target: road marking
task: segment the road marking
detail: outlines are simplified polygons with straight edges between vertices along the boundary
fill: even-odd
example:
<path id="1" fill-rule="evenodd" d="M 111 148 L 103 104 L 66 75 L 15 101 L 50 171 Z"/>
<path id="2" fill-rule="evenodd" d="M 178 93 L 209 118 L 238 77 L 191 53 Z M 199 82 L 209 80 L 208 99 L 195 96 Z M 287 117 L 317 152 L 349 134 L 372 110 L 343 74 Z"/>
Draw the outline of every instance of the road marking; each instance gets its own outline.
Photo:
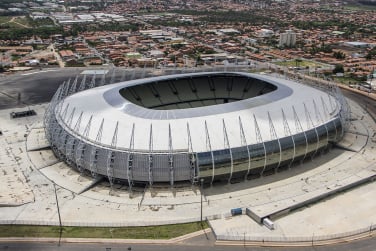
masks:
<path id="1" fill-rule="evenodd" d="M 44 71 L 40 71 L 28 73 L 22 74 L 20 75 L 25 76 L 35 74 L 43 73 L 50 72 L 59 71 L 57 70 L 46 70 Z"/>

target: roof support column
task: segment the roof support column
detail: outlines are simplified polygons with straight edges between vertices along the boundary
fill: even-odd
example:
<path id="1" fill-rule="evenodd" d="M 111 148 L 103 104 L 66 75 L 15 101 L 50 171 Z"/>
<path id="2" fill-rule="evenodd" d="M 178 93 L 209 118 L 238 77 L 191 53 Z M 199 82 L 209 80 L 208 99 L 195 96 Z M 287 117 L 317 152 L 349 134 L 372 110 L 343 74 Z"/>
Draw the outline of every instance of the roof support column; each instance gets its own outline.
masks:
<path id="1" fill-rule="evenodd" d="M 94 147 L 92 147 L 90 159 L 90 164 L 89 166 L 92 177 L 97 177 L 97 170 L 98 154 L 98 148 Z M 102 135 L 103 131 L 104 120 L 103 118 L 99 129 L 97 134 L 95 142 L 100 144 L 101 142 Z"/>
<path id="2" fill-rule="evenodd" d="M 247 172 L 244 178 L 246 180 L 250 172 L 251 166 L 251 159 L 249 147 L 247 143 L 243 127 L 242 122 L 240 116 L 239 117 L 239 123 L 240 131 L 241 145 L 247 149 L 248 163 Z"/>
<path id="3" fill-rule="evenodd" d="M 133 183 L 133 168 L 134 150 L 134 138 L 135 124 L 133 123 L 131 135 L 130 141 L 129 152 L 127 158 L 126 168 L 128 184 L 129 188 L 130 195 L 131 194 Z"/>
<path id="4" fill-rule="evenodd" d="M 106 166 L 106 170 L 108 179 L 110 183 L 111 188 L 111 190 L 114 182 L 114 170 L 113 165 L 115 158 L 115 156 L 116 152 L 112 150 L 115 149 L 116 149 L 117 140 L 118 130 L 118 126 L 119 122 L 117 121 L 112 139 L 111 146 L 111 150 L 108 151 Z"/>
<path id="5" fill-rule="evenodd" d="M 262 143 L 264 151 L 264 165 L 262 171 L 260 172 L 260 176 L 263 176 L 263 174 L 266 168 L 267 160 L 267 156 L 266 147 L 264 142 L 262 138 L 262 137 L 258 124 L 257 120 L 255 115 L 253 113 L 254 122 L 255 126 L 255 130 L 256 138 L 257 143 Z"/>
<path id="6" fill-rule="evenodd" d="M 296 154 L 296 149 L 295 140 L 292 134 L 287 120 L 283 108 L 281 108 L 283 120 L 284 128 L 284 132 L 286 137 L 289 136 L 291 137 L 293 144 L 293 155 L 291 160 L 289 164 L 289 168 L 291 168 L 291 166 L 294 161 Z"/>
<path id="7" fill-rule="evenodd" d="M 229 141 L 226 127 L 224 119 L 222 119 L 223 128 L 224 142 L 224 147 L 225 147 L 229 150 L 230 156 L 230 175 L 228 181 L 228 183 L 230 183 L 232 178 L 233 172 L 233 162 L 232 149 L 231 149 Z"/>
<path id="8" fill-rule="evenodd" d="M 305 139 L 306 144 L 305 153 L 303 158 L 301 162 L 303 162 L 303 161 L 306 157 L 308 149 L 308 142 L 306 133 L 303 129 L 300 122 L 299 118 L 297 114 L 294 106 L 292 106 L 294 116 L 296 131 L 298 133 L 303 132 Z"/>
<path id="9" fill-rule="evenodd" d="M 307 121 L 308 129 L 312 129 L 309 127 L 312 126 L 314 128 L 316 136 L 317 141 L 316 143 L 316 147 L 315 151 L 313 155 L 311 155 L 311 159 L 316 155 L 319 145 L 319 136 L 317 131 L 317 127 L 314 125 L 312 120 L 311 117 L 310 113 L 307 108 L 305 103 L 303 103 L 304 105 L 305 112 L 307 119 Z"/>
<path id="10" fill-rule="evenodd" d="M 209 152 L 210 150 L 212 162 L 212 177 L 211 184 L 213 183 L 215 176 L 215 166 L 214 157 L 211 145 L 209 132 L 208 129 L 206 119 L 205 122 L 205 126 L 206 142 L 206 147 Z"/>
<path id="11" fill-rule="evenodd" d="M 153 136 L 152 123 L 150 126 L 149 142 L 149 146 L 148 163 L 148 169 L 149 181 L 149 185 L 152 186 L 153 184 Z"/>
<path id="12" fill-rule="evenodd" d="M 187 130 L 188 146 L 188 150 L 190 166 L 191 178 L 191 182 L 192 184 L 198 181 L 199 172 L 198 172 L 196 164 L 196 156 L 193 150 L 191 135 L 190 131 L 189 122 L 187 122 Z"/>
<path id="13" fill-rule="evenodd" d="M 271 140 L 277 140 L 278 145 L 279 149 L 279 161 L 275 170 L 277 172 L 279 167 L 280 167 L 281 162 L 282 158 L 282 152 L 280 140 L 276 133 L 275 128 L 270 115 L 269 110 L 268 112 L 268 117 L 270 130 Z"/>
<path id="14" fill-rule="evenodd" d="M 169 152 L 168 157 L 169 167 L 170 185 L 173 186 L 174 184 L 174 158 L 173 154 L 172 139 L 171 127 L 169 123 Z"/>

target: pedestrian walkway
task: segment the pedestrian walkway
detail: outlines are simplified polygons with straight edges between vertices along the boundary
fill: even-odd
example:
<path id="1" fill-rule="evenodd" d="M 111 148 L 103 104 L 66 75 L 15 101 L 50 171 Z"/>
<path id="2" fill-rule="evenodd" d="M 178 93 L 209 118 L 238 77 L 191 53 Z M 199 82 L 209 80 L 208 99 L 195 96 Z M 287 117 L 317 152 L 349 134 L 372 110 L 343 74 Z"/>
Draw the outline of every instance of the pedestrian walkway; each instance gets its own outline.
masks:
<path id="1" fill-rule="evenodd" d="M 112 187 L 104 181 L 90 189 L 85 191 L 92 183 L 92 179 L 79 173 L 58 160 L 46 146 L 41 125 L 42 118 L 46 105 L 32 107 L 37 111 L 37 116 L 13 120 L 9 118 L 9 113 L 14 110 L 0 110 L 0 117 L 4 134 L 1 139 L 4 143 L 0 149 L 2 159 L 10 152 L 9 158 L 0 165 L 0 169 L 14 162 L 15 173 L 25 180 L 23 184 L 25 200 L 16 207 L 0 207 L 0 223 L 25 224 L 44 224 L 59 225 L 58 212 L 64 225 L 89 226 L 128 226 L 155 225 L 199 221 L 202 213 L 203 219 L 209 219 L 216 236 L 238 236 L 245 233 L 251 236 L 274 236 L 280 238 L 297 235 L 307 237 L 314 233 L 320 235 L 350 231 L 367 226 L 376 219 L 370 212 L 375 212 L 376 206 L 374 199 L 375 183 L 371 183 L 322 201 L 314 205 L 303 205 L 347 188 L 351 184 L 358 183 L 375 175 L 375 137 L 370 132 L 375 131 L 375 125 L 371 118 L 356 104 L 351 104 L 353 113 L 352 125 L 340 147 L 282 172 L 258 179 L 232 184 L 221 184 L 203 189 L 202 195 L 198 186 L 185 186 L 168 189 L 161 187 L 140 187 L 130 190 L 126 185 L 116 185 Z M 251 208 L 261 217 L 275 217 L 276 231 L 271 231 L 247 216 L 230 217 L 230 210 L 236 207 Z M 354 213 L 354 205 L 365 217 L 361 220 Z M 333 199 L 341 200 L 333 203 Z"/>

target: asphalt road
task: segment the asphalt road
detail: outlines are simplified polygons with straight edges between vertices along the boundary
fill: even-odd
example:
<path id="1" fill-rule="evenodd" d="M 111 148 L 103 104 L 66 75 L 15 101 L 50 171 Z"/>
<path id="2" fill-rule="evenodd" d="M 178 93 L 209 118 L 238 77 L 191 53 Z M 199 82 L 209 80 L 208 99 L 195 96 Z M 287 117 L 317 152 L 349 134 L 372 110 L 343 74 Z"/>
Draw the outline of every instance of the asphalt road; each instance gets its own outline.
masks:
<path id="1" fill-rule="evenodd" d="M 4 76 L 0 75 L 0 109 L 4 109 L 35 104 L 44 103 L 49 101 L 61 83 L 69 78 L 78 74 L 80 72 L 75 69 L 57 69 L 54 72 L 51 68 L 48 72 L 43 71 L 19 73 L 14 75 Z M 20 103 L 18 97 L 20 94 Z"/>
<path id="2" fill-rule="evenodd" d="M 342 89 L 342 94 L 343 92 L 344 96 L 354 101 L 360 105 L 365 109 L 367 110 L 370 115 L 374 118 L 374 119 L 376 123 L 376 101 L 366 96 L 361 95 L 347 90 Z M 376 246 L 375 249 L 376 251 Z"/>
<path id="3" fill-rule="evenodd" d="M 48 69 L 38 70 L 35 71 L 19 73 L 12 75 L 5 76 L 4 74 L 0 74 L 0 109 L 5 109 L 49 102 L 59 86 L 61 84 L 71 78 L 72 80 L 78 75 L 80 75 L 78 83 L 80 83 L 82 76 L 80 73 L 84 70 L 88 70 L 88 68 L 52 68 Z M 135 70 L 131 69 L 116 69 L 114 77 L 114 83 L 125 77 L 126 81 L 132 78 L 139 78 L 142 76 L 152 76 L 148 71 L 143 72 L 143 69 L 139 69 Z M 112 77 L 112 71 L 110 70 L 106 77 L 106 81 L 109 82 Z M 97 81 L 100 82 L 101 76 L 96 76 Z M 88 76 L 87 81 L 91 80 L 92 76 Z M 104 69 L 106 68 L 95 68 L 97 70 Z M 124 70 L 126 74 L 123 75 Z"/>
<path id="4" fill-rule="evenodd" d="M 290 247 L 286 248 L 282 247 L 252 247 L 240 245 L 241 246 L 219 246 L 214 244 L 214 238 L 211 234 L 208 239 L 202 236 L 187 240 L 182 243 L 178 244 L 163 245 L 159 244 L 110 244 L 92 243 L 88 244 L 76 243 L 63 243 L 59 246 L 56 242 L 14 242 L 0 241 L 0 250 L 17 250 L 21 251 L 26 250 L 34 251 L 45 250 L 62 250 L 66 251 L 77 250 L 102 250 L 107 251 L 130 250 L 146 250 L 162 251 L 175 250 L 179 251 L 198 250 L 202 251 L 217 250 L 263 250 L 273 250 L 314 251 L 344 251 L 348 250 L 371 251 L 376 250 L 376 238 L 369 238 L 353 242 L 327 246 L 299 247 Z M 63 69 L 50 69 L 33 72 L 28 72 L 7 76 L 0 74 L 0 109 L 5 109 L 48 102 L 51 98 L 60 84 L 70 78 L 73 78 L 82 72 L 83 68 L 65 68 Z M 373 117 L 376 118 L 376 102 L 364 96 L 349 91 L 343 90 L 344 95 L 358 103 L 368 110 Z M 137 74 L 133 74 L 132 71 L 128 71 L 126 79 L 140 77 L 143 73 L 139 70 Z M 116 71 L 115 82 L 124 77 L 122 72 Z"/>
<path id="5" fill-rule="evenodd" d="M 66 251 L 74 251 L 78 250 L 83 251 L 95 250 L 106 251 L 123 251 L 127 250 L 138 251 L 213 251 L 263 251 L 340 251 L 374 251 L 376 246 L 376 238 L 369 238 L 347 243 L 325 246 L 297 247 L 265 247 L 245 246 L 241 243 L 234 245 L 215 245 L 210 239 L 207 243 L 198 241 L 196 245 L 196 240 L 187 240 L 183 243 L 177 244 L 114 244 L 92 243 L 60 243 L 60 247 L 57 243 L 48 242 L 46 243 L 34 242 L 4 242 L 0 243 L 0 250 L 35 251 L 51 250 Z"/>
<path id="6" fill-rule="evenodd" d="M 61 84 L 71 78 L 72 80 L 78 75 L 80 75 L 78 83 L 80 83 L 82 77 L 81 72 L 90 68 L 47 68 L 40 70 L 36 70 L 9 75 L 0 74 L 0 109 L 6 109 L 49 102 L 59 86 Z M 155 76 L 163 71 L 147 68 L 145 70 L 142 68 L 129 69 L 123 68 L 116 68 L 113 81 L 115 83 L 121 80 L 126 80 Z M 107 69 L 109 71 L 106 77 L 106 83 L 109 83 L 112 77 L 112 70 L 105 67 L 92 68 L 92 69 L 99 70 Z M 177 73 L 180 71 L 184 71 L 184 68 L 175 69 L 173 68 L 164 69 L 168 74 Z M 101 76 L 96 76 L 97 81 L 100 82 Z M 89 82 L 92 76 L 88 76 L 88 80 Z M 212 68 L 207 71 L 213 71 Z M 204 68 L 200 68 L 201 71 Z"/>

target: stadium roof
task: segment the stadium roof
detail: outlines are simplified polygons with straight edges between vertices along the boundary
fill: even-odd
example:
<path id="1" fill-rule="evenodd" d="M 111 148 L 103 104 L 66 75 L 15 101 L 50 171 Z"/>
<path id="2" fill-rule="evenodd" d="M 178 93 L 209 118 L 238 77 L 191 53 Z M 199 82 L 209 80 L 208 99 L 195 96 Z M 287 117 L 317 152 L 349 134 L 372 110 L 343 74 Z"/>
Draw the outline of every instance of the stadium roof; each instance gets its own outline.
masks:
<path id="1" fill-rule="evenodd" d="M 147 151 L 151 148 L 155 151 L 169 151 L 169 135 L 171 135 L 173 151 L 188 151 L 188 126 L 191 137 L 193 152 L 208 151 L 207 136 L 209 134 L 211 150 L 225 149 L 224 134 L 228 136 L 228 141 L 231 147 L 242 146 L 241 127 L 243 128 L 247 144 L 259 143 L 256 137 L 256 120 L 263 141 L 272 140 L 271 125 L 279 138 L 286 136 L 286 121 L 292 134 L 298 133 L 300 129 L 307 130 L 331 120 L 338 114 L 339 105 L 327 93 L 311 87 L 287 80 L 263 75 L 243 73 L 232 73 L 266 81 L 276 86 L 277 89 L 266 94 L 252 98 L 230 103 L 203 107 L 169 110 L 155 110 L 142 107 L 127 100 L 119 94 L 119 90 L 127 87 L 149 82 L 155 82 L 167 79 L 172 79 L 203 74 L 198 73 L 194 74 L 172 75 L 123 82 L 91 89 L 74 94 L 65 99 L 60 113 L 66 110 L 64 118 L 60 117 L 64 122 L 64 128 L 81 138 L 91 119 L 90 130 L 87 137 L 88 141 L 96 141 L 103 120 L 103 129 L 101 133 L 101 139 L 99 143 L 110 146 L 113 138 L 116 126 L 118 123 L 117 148 L 129 149 L 132 136 L 132 129 L 134 125 L 134 150 L 139 151 Z M 73 130 L 82 112 L 78 130 Z M 204 74 L 219 74 L 213 72 Z M 286 120 L 282 119 L 285 113 Z"/>

